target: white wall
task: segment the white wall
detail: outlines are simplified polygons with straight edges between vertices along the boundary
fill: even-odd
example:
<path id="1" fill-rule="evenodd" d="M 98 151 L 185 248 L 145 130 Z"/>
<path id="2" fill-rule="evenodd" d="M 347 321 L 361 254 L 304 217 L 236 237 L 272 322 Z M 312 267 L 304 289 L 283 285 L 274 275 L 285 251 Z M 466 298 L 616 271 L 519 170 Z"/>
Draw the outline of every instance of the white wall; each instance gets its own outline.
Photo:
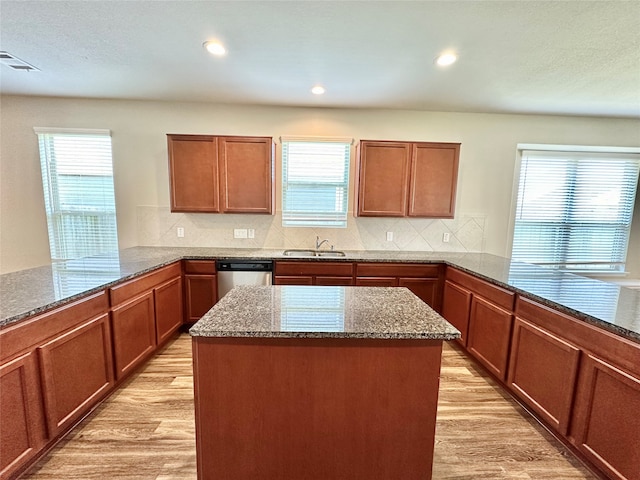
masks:
<path id="1" fill-rule="evenodd" d="M 49 263 L 49 257 L 36 136 L 32 127 L 105 128 L 112 130 L 116 198 L 120 247 L 124 248 L 140 244 L 139 212 L 147 207 L 154 207 L 160 212 L 167 211 L 169 200 L 166 133 L 174 133 L 278 136 L 285 135 L 336 136 L 369 139 L 456 142 L 462 143 L 461 151 L 456 218 L 483 218 L 483 251 L 500 255 L 507 253 L 516 145 L 522 143 L 597 145 L 639 147 L 640 143 L 640 120 L 579 117 L 451 113 L 418 111 L 290 108 L 140 101 L 68 99 L 37 97 L 3 96 L 1 100 L 0 121 L 0 272 L 6 272 Z M 640 226 L 636 220 L 630 252 L 636 275 L 640 275 L 639 245 Z M 224 222 L 220 217 L 191 217 L 192 224 L 203 218 L 209 223 Z M 280 195 L 280 183 L 277 177 L 278 199 Z"/>

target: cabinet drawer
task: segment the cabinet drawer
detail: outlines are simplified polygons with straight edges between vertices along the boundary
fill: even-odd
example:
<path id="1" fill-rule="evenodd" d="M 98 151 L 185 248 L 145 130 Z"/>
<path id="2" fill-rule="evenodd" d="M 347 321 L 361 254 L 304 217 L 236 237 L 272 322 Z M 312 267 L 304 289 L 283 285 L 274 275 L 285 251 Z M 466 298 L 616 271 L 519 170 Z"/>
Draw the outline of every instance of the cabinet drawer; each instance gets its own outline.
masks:
<path id="1" fill-rule="evenodd" d="M 417 264 L 395 263 L 358 263 L 356 266 L 356 276 L 361 277 L 420 277 L 424 278 L 427 277 L 438 278 L 440 271 L 440 264 Z"/>
<path id="2" fill-rule="evenodd" d="M 275 265 L 275 275 L 289 276 L 296 275 L 313 275 L 338 276 L 353 276 L 353 263 L 331 262 L 286 262 L 278 261 Z"/>
<path id="3" fill-rule="evenodd" d="M 184 260 L 184 269 L 185 273 L 190 274 L 216 274 L 216 262 L 213 260 Z"/>
<path id="4" fill-rule="evenodd" d="M 122 283 L 114 287 L 110 288 L 110 298 L 112 307 L 152 289 L 152 288 L 173 278 L 181 275 L 181 270 L 180 261 L 172 264 L 131 280 Z"/>
<path id="5" fill-rule="evenodd" d="M 515 300 L 515 293 L 482 280 L 456 269 L 451 268 L 447 268 L 446 275 L 447 279 L 464 287 L 470 290 L 475 294 L 479 295 L 489 300 L 493 303 L 509 311 L 513 311 Z"/>

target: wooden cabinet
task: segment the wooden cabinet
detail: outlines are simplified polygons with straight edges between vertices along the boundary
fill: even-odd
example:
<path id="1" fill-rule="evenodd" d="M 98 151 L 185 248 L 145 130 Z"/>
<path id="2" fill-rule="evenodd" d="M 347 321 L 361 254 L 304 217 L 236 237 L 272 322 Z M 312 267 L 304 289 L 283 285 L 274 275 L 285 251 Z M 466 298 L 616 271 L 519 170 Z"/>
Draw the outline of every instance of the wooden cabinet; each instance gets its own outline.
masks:
<path id="1" fill-rule="evenodd" d="M 583 454 L 613 479 L 627 480 L 638 479 L 640 474 L 640 393 L 640 376 L 631 374 L 593 355 L 586 355 L 582 364 L 573 425 L 574 442 Z"/>
<path id="2" fill-rule="evenodd" d="M 104 313 L 55 338 L 38 348 L 41 365 L 42 382 L 43 386 L 46 416 L 49 434 L 54 437 L 66 428 L 71 426 L 114 386 L 114 380 L 110 330 L 108 313 Z"/>
<path id="3" fill-rule="evenodd" d="M 502 380 L 506 380 L 513 316 L 512 312 L 504 309 L 475 294 L 472 296 L 467 347 L 468 351 L 474 356 L 498 378 Z"/>
<path id="4" fill-rule="evenodd" d="M 436 310 L 440 310 L 441 270 L 441 265 L 427 264 L 386 263 L 357 263 L 356 268 L 356 285 L 364 286 L 407 287 L 417 296 Z"/>
<path id="5" fill-rule="evenodd" d="M 14 478 L 29 465 L 43 449 L 49 446 L 78 419 L 89 411 L 113 387 L 113 369 L 108 319 L 108 298 L 105 292 L 99 292 L 66 305 L 29 318 L 0 330 L 0 478 Z"/>
<path id="6" fill-rule="evenodd" d="M 112 321 L 116 376 L 120 380 L 150 356 L 156 347 L 155 316 L 153 293 L 149 292 L 138 297 L 117 307 L 112 309 Z"/>
<path id="7" fill-rule="evenodd" d="M 172 264 L 118 285 L 109 290 L 112 308 L 112 322 L 113 344 L 116 378 L 120 380 L 142 363 L 154 352 L 160 341 L 164 341 L 179 328 L 183 318 L 182 306 L 181 269 L 180 262 Z"/>
<path id="8" fill-rule="evenodd" d="M 471 301 L 472 295 L 471 291 L 449 280 L 445 280 L 443 289 L 442 312 L 442 316 L 461 332 L 461 337 L 456 340 L 466 348 L 467 342 L 469 321 L 471 309 Z"/>
<path id="9" fill-rule="evenodd" d="M 444 318 L 451 321 L 454 326 L 460 326 L 465 336 L 462 342 L 470 353 L 492 373 L 502 381 L 506 380 L 513 323 L 513 312 L 515 300 L 514 293 L 456 269 L 448 267 L 446 273 L 444 306 L 442 310 Z M 464 316 L 468 311 L 468 319 Z"/>
<path id="10" fill-rule="evenodd" d="M 223 213 L 272 213 L 274 192 L 273 183 L 273 143 L 271 138 L 257 137 L 219 137 L 218 142 L 218 149 L 219 155 L 221 207 Z"/>
<path id="11" fill-rule="evenodd" d="M 171 337 L 173 333 L 179 329 L 183 323 L 183 290 L 181 277 L 176 277 L 155 288 L 154 291 L 154 306 L 156 318 L 156 340 L 158 345 L 162 344 Z"/>
<path id="12" fill-rule="evenodd" d="M 217 137 L 189 135 L 168 135 L 169 171 L 171 206 L 171 212 L 205 212 L 216 213 L 220 212 L 219 201 L 219 175 L 217 145 Z"/>
<path id="13" fill-rule="evenodd" d="M 528 299 L 519 297 L 516 306 L 516 318 L 507 386 L 538 415 L 541 420 L 563 436 L 598 469 L 612 479 L 629 480 L 638 478 L 640 467 L 640 417 L 634 413 L 640 410 L 640 345 Z"/>
<path id="14" fill-rule="evenodd" d="M 7 362 L 3 361 L 0 367 L 0 420 L 0 478 L 10 478 L 24 467 L 40 450 L 45 442 L 45 432 L 44 415 L 41 399 L 41 389 L 35 352 L 29 352 Z"/>
<path id="15" fill-rule="evenodd" d="M 272 213 L 274 192 L 273 183 L 273 169 L 274 147 L 271 137 L 226 137 L 203 135 L 173 135 L 168 136 L 169 169 L 171 202 L 171 210 L 175 212 L 244 213 Z"/>
<path id="16" fill-rule="evenodd" d="M 358 205 L 357 212 L 359 216 L 379 216 L 445 218 L 454 218 L 460 143 L 398 142 L 372 141 L 363 140 L 360 145 L 357 191 Z"/>
<path id="17" fill-rule="evenodd" d="M 184 290 L 186 307 L 185 310 L 185 323 L 196 323 L 217 301 L 217 278 L 215 261 L 197 260 L 187 260 L 184 262 L 185 280 L 185 286 Z"/>
<path id="18" fill-rule="evenodd" d="M 314 262 L 292 261 L 276 261 L 274 269 L 274 285 L 321 285 L 344 286 L 354 285 L 354 264 L 349 262 Z"/>
<path id="19" fill-rule="evenodd" d="M 512 391 L 558 432 L 566 436 L 568 430 L 580 357 L 580 348 L 547 330 L 516 316 L 513 333 L 508 380 L 508 385 Z"/>

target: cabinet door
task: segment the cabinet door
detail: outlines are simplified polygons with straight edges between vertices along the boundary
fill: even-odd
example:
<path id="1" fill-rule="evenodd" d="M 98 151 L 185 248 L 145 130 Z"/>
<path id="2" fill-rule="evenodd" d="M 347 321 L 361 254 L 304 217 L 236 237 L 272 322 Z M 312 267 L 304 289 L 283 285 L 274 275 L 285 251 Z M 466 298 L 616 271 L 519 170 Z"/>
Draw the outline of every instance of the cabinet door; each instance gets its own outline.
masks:
<path id="1" fill-rule="evenodd" d="M 406 278 L 400 277 L 398 280 L 398 286 L 408 288 L 417 296 L 434 309 L 438 310 L 439 308 L 438 302 L 439 298 L 438 291 L 439 280 L 431 278 Z"/>
<path id="2" fill-rule="evenodd" d="M 471 302 L 471 310 L 469 322 L 469 331 L 467 343 L 468 351 L 499 379 L 506 380 L 506 376 L 513 317 L 512 313 L 503 309 L 480 297 L 473 295 Z"/>
<path id="3" fill-rule="evenodd" d="M 168 135 L 170 193 L 171 197 L 171 212 L 219 212 L 219 192 L 217 140 L 214 136 Z"/>
<path id="4" fill-rule="evenodd" d="M 45 439 L 45 429 L 40 382 L 38 376 L 37 363 L 34 352 L 30 352 L 0 366 L 0 478 L 9 478 L 35 456 L 44 443 Z"/>
<path id="5" fill-rule="evenodd" d="M 272 160 L 273 144 L 272 138 L 233 137 L 220 137 L 218 141 L 221 187 L 220 191 L 221 199 L 221 211 L 227 213 L 272 213 L 273 187 L 273 164 Z"/>
<path id="6" fill-rule="evenodd" d="M 156 342 L 155 322 L 153 292 L 149 292 L 112 310 L 113 340 L 115 357 L 116 375 L 117 379 L 121 379 L 147 358 L 155 350 Z"/>
<path id="7" fill-rule="evenodd" d="M 640 466 L 640 397 L 640 379 L 593 356 L 587 355 L 581 366 L 579 387 L 577 391 L 572 426 L 576 445 L 590 460 L 608 474 L 611 479 L 630 480 L 639 478 Z"/>
<path id="8" fill-rule="evenodd" d="M 180 276 L 154 289 L 154 293 L 156 320 L 156 333 L 157 343 L 160 344 L 170 337 L 183 323 L 182 292 L 182 282 Z"/>
<path id="9" fill-rule="evenodd" d="M 186 310 L 187 322 L 192 323 L 197 322 L 204 314 L 208 312 L 217 301 L 217 275 L 185 275 Z"/>
<path id="10" fill-rule="evenodd" d="M 384 287 L 394 287 L 398 286 L 398 279 L 395 277 L 356 277 L 356 285 L 359 286 Z"/>
<path id="11" fill-rule="evenodd" d="M 471 308 L 471 301 L 472 295 L 470 291 L 463 287 L 447 280 L 444 285 L 442 312 L 443 317 L 461 332 L 461 336 L 457 341 L 466 347 L 468 334 L 469 320 Z"/>
<path id="12" fill-rule="evenodd" d="M 358 215 L 365 216 L 394 216 L 401 217 L 406 215 L 411 144 L 396 142 L 377 142 L 361 141 L 358 195 Z"/>
<path id="13" fill-rule="evenodd" d="M 274 285 L 313 285 L 313 276 L 286 276 L 282 275 L 280 276 L 274 276 Z"/>
<path id="14" fill-rule="evenodd" d="M 38 350 L 40 359 L 47 423 L 50 437 L 53 437 L 76 421 L 103 397 L 114 386 L 114 381 L 110 331 L 108 323 L 108 314 L 104 314 L 99 317 L 89 321 L 41 346 Z"/>
<path id="15" fill-rule="evenodd" d="M 580 356 L 580 349 L 555 335 L 520 318 L 515 318 L 509 369 L 508 384 L 518 396 L 559 432 L 566 436 L 569 423 Z"/>
<path id="16" fill-rule="evenodd" d="M 418 143 L 413 145 L 411 166 L 408 216 L 417 217 L 453 218 L 454 214 L 457 180 L 459 149 L 459 144 L 436 144 Z"/>

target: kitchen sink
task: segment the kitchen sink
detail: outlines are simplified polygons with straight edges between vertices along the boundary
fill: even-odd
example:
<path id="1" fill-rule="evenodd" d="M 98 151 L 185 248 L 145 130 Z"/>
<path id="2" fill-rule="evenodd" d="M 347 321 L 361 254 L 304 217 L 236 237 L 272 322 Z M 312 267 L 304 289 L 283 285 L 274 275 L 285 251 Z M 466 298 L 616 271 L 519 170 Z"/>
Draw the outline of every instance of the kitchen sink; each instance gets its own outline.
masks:
<path id="1" fill-rule="evenodd" d="M 297 249 L 293 249 L 291 250 L 285 250 L 283 253 L 284 256 L 309 257 L 317 256 L 316 255 L 316 251 L 312 250 Z"/>
<path id="2" fill-rule="evenodd" d="M 346 256 L 345 252 L 332 250 L 321 251 L 301 249 L 291 249 L 283 251 L 283 256 L 294 257 L 344 257 Z"/>

